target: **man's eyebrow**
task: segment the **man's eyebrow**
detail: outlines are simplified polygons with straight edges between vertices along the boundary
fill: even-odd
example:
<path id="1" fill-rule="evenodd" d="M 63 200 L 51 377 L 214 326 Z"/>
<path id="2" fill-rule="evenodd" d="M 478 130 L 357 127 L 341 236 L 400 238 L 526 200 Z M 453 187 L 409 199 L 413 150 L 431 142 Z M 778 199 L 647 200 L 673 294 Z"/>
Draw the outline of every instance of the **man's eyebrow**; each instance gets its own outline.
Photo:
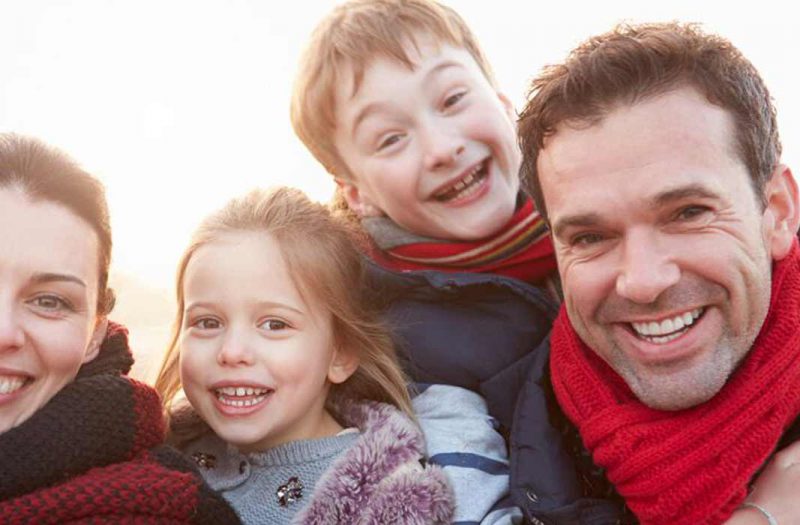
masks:
<path id="1" fill-rule="evenodd" d="M 463 64 L 462 64 L 457 61 L 449 60 L 445 60 L 435 66 L 425 73 L 424 81 L 428 81 L 432 77 L 438 74 L 442 71 L 446 69 L 455 67 L 458 68 L 463 68 Z"/>
<path id="2" fill-rule="evenodd" d="M 692 198 L 699 198 L 710 199 L 719 198 L 720 196 L 705 186 L 698 184 L 690 184 L 688 185 L 679 187 L 661 192 L 657 194 L 650 199 L 651 203 L 654 207 L 658 207 L 666 205 L 672 202 Z"/>
<path id="3" fill-rule="evenodd" d="M 602 222 L 602 218 L 598 213 L 592 212 L 569 216 L 558 220 L 552 225 L 552 230 L 555 237 L 561 237 L 566 229 L 573 227 L 587 227 L 596 225 Z"/>
<path id="4" fill-rule="evenodd" d="M 83 280 L 75 276 L 68 274 L 46 272 L 44 273 L 38 273 L 34 274 L 31 280 L 37 284 L 56 282 L 68 282 L 75 283 L 85 288 L 87 285 Z"/>

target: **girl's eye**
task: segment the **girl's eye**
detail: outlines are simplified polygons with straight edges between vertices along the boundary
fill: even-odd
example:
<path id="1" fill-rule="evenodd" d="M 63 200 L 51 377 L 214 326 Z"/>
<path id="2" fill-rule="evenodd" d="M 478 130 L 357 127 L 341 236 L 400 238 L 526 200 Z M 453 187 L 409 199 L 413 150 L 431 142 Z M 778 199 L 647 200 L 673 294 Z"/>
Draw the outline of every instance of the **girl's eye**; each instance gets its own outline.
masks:
<path id="1" fill-rule="evenodd" d="M 460 92 L 455 94 L 448 96 L 444 101 L 443 105 L 444 109 L 448 109 L 458 103 L 466 94 L 466 92 Z"/>
<path id="2" fill-rule="evenodd" d="M 378 152 L 393 145 L 400 141 L 403 135 L 399 134 L 393 134 L 388 136 L 381 141 L 378 146 Z"/>
<path id="3" fill-rule="evenodd" d="M 212 330 L 220 328 L 221 324 L 217 319 L 211 318 L 201 318 L 192 322 L 192 326 L 198 328 L 202 330 Z"/>
<path id="4" fill-rule="evenodd" d="M 47 294 L 49 295 L 41 295 L 36 297 L 31 300 L 31 304 L 44 310 L 51 311 L 71 310 L 73 309 L 70 303 L 63 299 L 57 296 Z"/>
<path id="5" fill-rule="evenodd" d="M 270 331 L 278 331 L 283 330 L 289 327 L 287 323 L 278 319 L 267 319 L 260 324 L 260 328 Z"/>

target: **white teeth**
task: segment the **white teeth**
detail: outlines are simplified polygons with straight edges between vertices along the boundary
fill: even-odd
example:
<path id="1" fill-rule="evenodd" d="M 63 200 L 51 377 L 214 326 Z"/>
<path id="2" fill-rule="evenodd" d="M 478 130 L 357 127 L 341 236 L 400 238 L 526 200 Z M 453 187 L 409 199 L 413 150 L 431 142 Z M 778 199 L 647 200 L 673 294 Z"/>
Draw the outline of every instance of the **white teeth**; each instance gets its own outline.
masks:
<path id="1" fill-rule="evenodd" d="M 218 398 L 222 399 L 222 395 L 226 398 L 252 396 L 264 396 L 270 392 L 270 390 L 265 388 L 241 387 L 224 387 L 214 390 Z"/>
<path id="2" fill-rule="evenodd" d="M 25 378 L 17 376 L 7 376 L 5 377 L 0 377 L 0 395 L 6 395 L 14 392 L 20 389 L 26 382 Z"/>
<path id="3" fill-rule="evenodd" d="M 657 343 L 663 343 L 674 339 L 683 333 L 703 312 L 702 307 L 694 310 L 680 314 L 672 318 L 665 319 L 659 322 L 654 321 L 638 323 L 631 323 L 634 330 L 638 335 L 645 337 L 650 341 Z"/>
<path id="4" fill-rule="evenodd" d="M 468 174 L 454 184 L 448 189 L 438 193 L 435 197 L 442 201 L 447 201 L 468 196 L 477 191 L 479 185 L 475 183 L 479 180 L 479 174 L 486 169 L 487 161 L 483 161 L 469 172 Z"/>
<path id="5" fill-rule="evenodd" d="M 219 398 L 220 402 L 225 405 L 235 407 L 250 407 L 262 402 L 266 397 L 266 395 L 262 395 L 249 399 L 240 400 L 227 398 Z"/>

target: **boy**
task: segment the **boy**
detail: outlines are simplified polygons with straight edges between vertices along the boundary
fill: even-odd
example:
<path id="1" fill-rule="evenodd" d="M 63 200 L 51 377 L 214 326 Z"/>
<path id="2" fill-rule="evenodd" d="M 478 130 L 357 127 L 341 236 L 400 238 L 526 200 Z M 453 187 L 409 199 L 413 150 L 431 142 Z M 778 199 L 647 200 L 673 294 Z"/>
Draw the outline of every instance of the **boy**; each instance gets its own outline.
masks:
<path id="1" fill-rule="evenodd" d="M 299 137 L 338 182 L 340 204 L 355 215 L 370 238 L 376 295 L 388 303 L 388 316 L 413 381 L 433 385 L 414 401 L 433 461 L 447 467 L 457 496 L 457 521 L 509 519 L 507 497 L 484 519 L 490 484 L 509 474 L 502 454 L 436 453 L 447 448 L 474 450 L 484 443 L 467 443 L 458 422 L 474 399 L 447 405 L 438 396 L 448 395 L 437 385 L 453 385 L 477 392 L 487 400 L 489 413 L 508 434 L 511 447 L 511 486 L 513 499 L 530 520 L 567 522 L 579 506 L 574 469 L 561 447 L 560 435 L 549 425 L 544 380 L 548 348 L 541 347 L 556 311 L 544 291 L 531 285 L 540 284 L 555 270 L 555 260 L 545 225 L 528 196 L 520 192 L 519 159 L 512 103 L 495 89 L 491 71 L 468 27 L 453 10 L 428 0 L 354 0 L 338 7 L 317 28 L 301 63 L 292 103 L 292 123 Z M 584 513 L 594 503 L 583 500 Z"/>

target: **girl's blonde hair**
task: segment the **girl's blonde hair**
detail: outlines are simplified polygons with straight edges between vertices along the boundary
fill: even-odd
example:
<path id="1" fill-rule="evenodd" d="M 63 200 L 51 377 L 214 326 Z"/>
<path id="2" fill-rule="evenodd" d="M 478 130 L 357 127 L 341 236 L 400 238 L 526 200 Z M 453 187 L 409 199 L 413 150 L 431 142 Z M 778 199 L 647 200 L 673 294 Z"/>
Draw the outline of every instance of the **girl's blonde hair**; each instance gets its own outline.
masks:
<path id="1" fill-rule="evenodd" d="M 328 399 L 328 408 L 339 399 L 373 400 L 392 404 L 413 418 L 405 377 L 399 366 L 390 334 L 379 319 L 380 312 L 366 298 L 365 265 L 357 246 L 363 239 L 346 220 L 333 216 L 324 205 L 311 202 L 301 191 L 290 188 L 279 188 L 272 191 L 255 190 L 241 198 L 233 200 L 202 223 L 179 263 L 176 282 L 177 312 L 170 342 L 154 387 L 161 394 L 170 425 L 170 440 L 181 445 L 196 437 L 206 428 L 185 406 L 175 402 L 181 388 L 179 372 L 179 339 L 183 323 L 184 299 L 183 287 L 186 267 L 198 248 L 227 234 L 241 232 L 262 232 L 271 235 L 279 245 L 286 265 L 303 299 L 308 302 L 316 300 L 328 310 L 332 318 L 334 343 L 338 348 L 357 353 L 361 364 L 350 378 L 342 384 L 332 385 Z"/>

